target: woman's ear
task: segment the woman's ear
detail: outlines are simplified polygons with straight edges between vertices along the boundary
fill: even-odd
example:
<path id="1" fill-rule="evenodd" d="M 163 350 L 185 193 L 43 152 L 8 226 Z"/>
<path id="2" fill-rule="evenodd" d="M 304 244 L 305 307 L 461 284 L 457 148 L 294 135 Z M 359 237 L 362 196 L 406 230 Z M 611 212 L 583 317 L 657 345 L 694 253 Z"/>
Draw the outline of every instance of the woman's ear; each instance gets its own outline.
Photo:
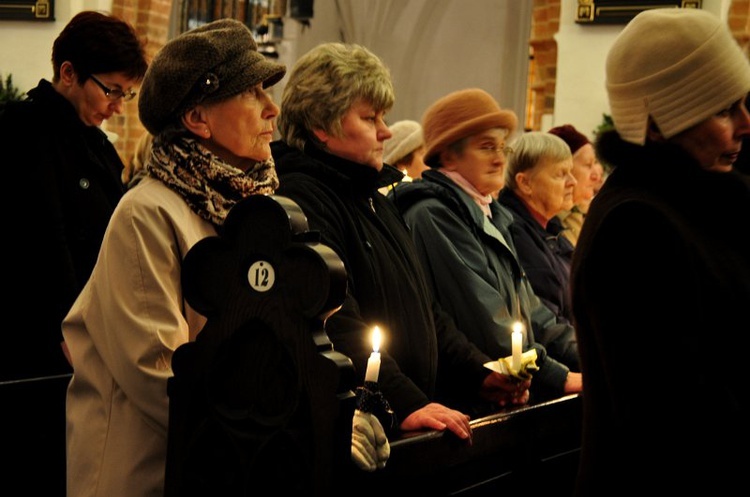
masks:
<path id="1" fill-rule="evenodd" d="M 210 138 L 210 130 L 203 110 L 199 105 L 184 112 L 182 116 L 182 122 L 186 129 L 201 138 Z"/>
<path id="2" fill-rule="evenodd" d="M 329 135 L 325 130 L 319 129 L 315 129 L 314 128 L 313 133 L 315 137 L 319 142 L 321 144 L 326 147 L 327 142 L 329 139 Z"/>
<path id="3" fill-rule="evenodd" d="M 439 162 L 444 170 L 449 171 L 453 171 L 457 168 L 455 164 L 458 157 L 458 155 L 453 149 L 447 148 L 439 152 Z"/>
<path id="4" fill-rule="evenodd" d="M 531 196 L 533 188 L 532 187 L 529 176 L 523 172 L 517 172 L 514 177 L 517 191 L 526 197 Z"/>
<path id="5" fill-rule="evenodd" d="M 75 70 L 73 66 L 69 61 L 64 61 L 60 67 L 60 80 L 65 84 L 69 86 L 77 82 L 77 76 Z"/>

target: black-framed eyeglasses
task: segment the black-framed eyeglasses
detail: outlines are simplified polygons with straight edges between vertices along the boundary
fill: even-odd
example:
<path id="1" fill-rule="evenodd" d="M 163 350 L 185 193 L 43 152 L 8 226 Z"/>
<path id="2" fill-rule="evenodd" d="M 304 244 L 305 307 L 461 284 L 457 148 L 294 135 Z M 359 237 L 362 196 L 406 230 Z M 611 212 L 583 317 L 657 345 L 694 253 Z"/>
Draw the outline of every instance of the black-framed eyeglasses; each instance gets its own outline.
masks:
<path id="1" fill-rule="evenodd" d="M 105 85 L 94 76 L 90 75 L 90 79 L 98 86 L 102 89 L 106 97 L 111 101 L 116 101 L 121 98 L 125 101 L 130 101 L 136 96 L 136 92 L 132 90 L 125 91 L 118 89 L 111 89 Z"/>

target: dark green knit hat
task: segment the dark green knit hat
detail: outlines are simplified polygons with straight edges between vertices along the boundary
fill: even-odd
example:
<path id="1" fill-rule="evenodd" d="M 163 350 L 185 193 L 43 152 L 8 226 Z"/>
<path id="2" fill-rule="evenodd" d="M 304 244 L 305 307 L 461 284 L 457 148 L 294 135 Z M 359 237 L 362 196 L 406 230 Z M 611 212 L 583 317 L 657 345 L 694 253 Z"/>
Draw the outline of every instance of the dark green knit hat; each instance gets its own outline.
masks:
<path id="1" fill-rule="evenodd" d="M 256 43 L 250 30 L 241 22 L 233 19 L 220 19 L 188 31 L 169 41 L 157 54 L 148 69 L 141 86 L 138 108 L 141 122 L 150 133 L 157 135 L 171 123 L 178 121 L 182 113 L 200 103 L 216 102 L 232 97 L 261 82 L 264 87 L 269 87 L 281 80 L 286 72 L 286 66 L 272 62 L 258 52 Z"/>

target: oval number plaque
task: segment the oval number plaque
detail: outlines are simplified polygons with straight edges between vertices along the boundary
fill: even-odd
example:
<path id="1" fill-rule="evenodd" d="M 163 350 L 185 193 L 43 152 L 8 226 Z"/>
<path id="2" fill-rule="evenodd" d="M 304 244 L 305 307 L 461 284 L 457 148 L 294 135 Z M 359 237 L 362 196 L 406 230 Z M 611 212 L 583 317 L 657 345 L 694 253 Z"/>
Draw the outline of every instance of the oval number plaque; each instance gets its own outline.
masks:
<path id="1" fill-rule="evenodd" d="M 271 264 L 266 261 L 257 261 L 251 265 L 248 271 L 248 280 L 251 287 L 258 292 L 265 292 L 269 290 L 274 286 L 275 280 L 275 272 Z"/>

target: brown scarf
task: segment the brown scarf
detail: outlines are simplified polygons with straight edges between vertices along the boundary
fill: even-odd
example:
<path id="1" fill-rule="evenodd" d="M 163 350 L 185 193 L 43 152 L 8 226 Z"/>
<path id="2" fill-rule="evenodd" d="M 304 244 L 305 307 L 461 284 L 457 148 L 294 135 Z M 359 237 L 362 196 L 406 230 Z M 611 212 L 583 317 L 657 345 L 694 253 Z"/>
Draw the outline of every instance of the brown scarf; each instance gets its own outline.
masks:
<path id="1" fill-rule="evenodd" d="M 180 136 L 168 141 L 163 140 L 158 137 L 154 140 L 151 156 L 146 166 L 148 172 L 182 197 L 194 212 L 204 219 L 218 226 L 222 225 L 230 208 L 241 199 L 254 194 L 273 194 L 279 185 L 274 163 L 272 158 L 258 162 L 245 172 L 227 163 L 204 147 L 192 137 Z"/>

